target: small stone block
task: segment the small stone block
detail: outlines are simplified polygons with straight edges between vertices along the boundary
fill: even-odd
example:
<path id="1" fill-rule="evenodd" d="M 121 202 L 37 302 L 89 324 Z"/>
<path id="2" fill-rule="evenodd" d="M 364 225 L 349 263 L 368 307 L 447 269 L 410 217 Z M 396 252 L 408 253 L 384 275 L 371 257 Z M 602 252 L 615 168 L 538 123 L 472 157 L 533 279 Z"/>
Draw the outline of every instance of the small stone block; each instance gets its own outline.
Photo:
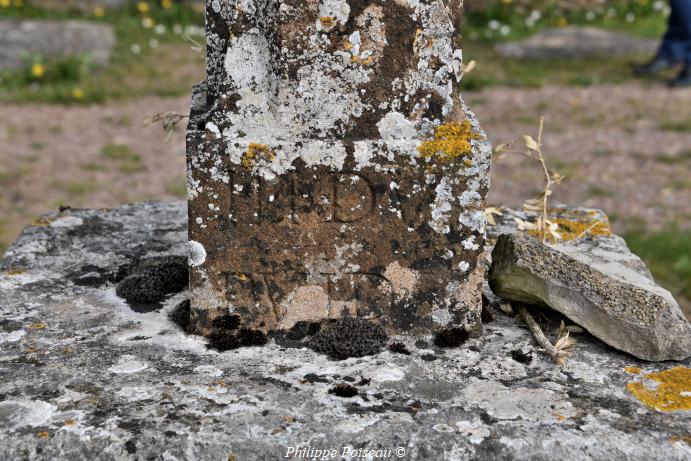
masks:
<path id="1" fill-rule="evenodd" d="M 485 235 L 484 199 L 489 186 L 490 146 L 475 117 L 460 97 L 462 62 L 459 27 L 463 2 L 434 0 L 361 1 L 329 0 L 314 1 L 207 1 L 207 80 L 195 88 L 188 137 L 189 234 L 191 250 L 192 330 L 210 335 L 214 317 L 236 314 L 242 327 L 260 331 L 288 330 L 298 322 L 340 318 L 344 314 L 377 322 L 389 333 L 430 333 L 447 328 L 460 328 L 479 335 Z"/>

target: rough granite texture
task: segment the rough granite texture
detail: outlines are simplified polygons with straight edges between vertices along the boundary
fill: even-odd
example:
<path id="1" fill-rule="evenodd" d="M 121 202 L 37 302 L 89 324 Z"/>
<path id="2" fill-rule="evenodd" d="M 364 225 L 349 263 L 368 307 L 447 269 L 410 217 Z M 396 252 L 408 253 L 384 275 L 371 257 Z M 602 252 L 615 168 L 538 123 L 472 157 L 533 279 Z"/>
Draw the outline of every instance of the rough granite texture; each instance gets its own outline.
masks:
<path id="1" fill-rule="evenodd" d="M 484 266 L 481 262 L 485 237 L 484 198 L 488 190 L 491 147 L 474 116 L 461 99 L 462 55 L 460 39 L 462 0 L 378 0 L 264 1 L 207 1 L 207 81 L 195 88 L 188 134 L 188 190 L 190 213 L 190 239 L 195 250 L 191 274 L 192 328 L 203 334 L 213 334 L 214 317 L 236 314 L 242 327 L 266 332 L 289 329 L 298 322 L 338 318 L 344 312 L 380 323 L 390 333 L 425 333 L 462 326 L 476 336 L 481 332 L 479 309 Z"/>
<path id="2" fill-rule="evenodd" d="M 71 210 L 42 219 L 40 227 L 28 227 L 0 263 L 0 447 L 3 459 L 72 460 L 176 460 L 283 460 L 291 447 L 341 450 L 345 447 L 393 450 L 389 459 L 450 460 L 477 459 L 588 460 L 682 460 L 690 458 L 691 411 L 663 413 L 643 405 L 626 390 L 629 382 L 651 383 L 624 368 L 635 366 L 648 373 L 690 363 L 647 363 L 617 352 L 587 334 L 577 335 L 578 343 L 563 368 L 536 350 L 529 332 L 512 318 L 501 315 L 485 326 L 485 333 L 455 349 L 436 349 L 430 336 L 394 338 L 412 353 L 407 355 L 386 350 L 376 355 L 335 362 L 307 348 L 281 348 L 271 339 L 267 345 L 219 353 L 205 348 L 205 338 L 185 335 L 167 316 L 187 295 L 182 293 L 167 300 L 158 311 L 139 314 L 114 294 L 115 286 L 107 281 L 122 265 L 143 257 L 186 253 L 186 204 L 149 202 L 107 211 Z M 401 459 L 395 455 L 399 447 L 406 452 Z"/>
<path id="3" fill-rule="evenodd" d="M 646 360 L 684 359 L 691 355 L 691 327 L 677 303 L 668 291 L 656 284 L 646 267 L 638 257 L 631 253 L 623 239 L 615 235 L 588 235 L 583 238 L 546 245 L 522 232 L 516 232 L 512 219 L 517 213 L 508 211 L 492 234 L 503 231 L 492 252 L 492 264 L 489 276 L 489 284 L 494 294 L 512 302 L 545 305 L 563 314 L 598 338 L 612 346 Z M 562 222 L 578 224 L 577 219 L 590 219 L 580 227 L 588 227 L 589 221 L 607 223 L 607 217 L 598 210 L 581 210 L 578 218 L 561 216 Z M 599 233 L 608 234 L 608 223 L 597 228 Z M 518 219 L 533 220 L 522 214 Z"/>

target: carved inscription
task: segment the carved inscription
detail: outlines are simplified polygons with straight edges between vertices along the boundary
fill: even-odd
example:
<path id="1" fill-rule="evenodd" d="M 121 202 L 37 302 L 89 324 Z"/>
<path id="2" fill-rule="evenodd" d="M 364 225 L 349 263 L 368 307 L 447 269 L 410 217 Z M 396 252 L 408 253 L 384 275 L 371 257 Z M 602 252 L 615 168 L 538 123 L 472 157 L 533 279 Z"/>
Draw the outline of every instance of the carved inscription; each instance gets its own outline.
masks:
<path id="1" fill-rule="evenodd" d="M 249 177 L 245 174 L 235 173 L 230 183 L 231 201 L 230 215 L 235 220 L 242 218 L 260 225 L 268 221 L 275 222 L 287 219 L 294 223 L 300 223 L 300 217 L 309 214 L 316 213 L 322 222 L 349 223 L 359 222 L 375 212 L 378 196 L 372 183 L 365 175 L 354 172 L 342 172 L 303 180 L 295 174 L 289 174 L 271 181 L 264 180 L 260 177 Z"/>

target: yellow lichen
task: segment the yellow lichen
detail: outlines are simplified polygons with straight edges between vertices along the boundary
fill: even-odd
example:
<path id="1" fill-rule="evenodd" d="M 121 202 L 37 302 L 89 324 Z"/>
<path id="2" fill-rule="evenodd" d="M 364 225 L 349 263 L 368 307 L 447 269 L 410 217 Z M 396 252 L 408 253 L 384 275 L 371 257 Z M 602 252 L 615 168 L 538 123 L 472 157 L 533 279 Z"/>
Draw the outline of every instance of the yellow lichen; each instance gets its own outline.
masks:
<path id="1" fill-rule="evenodd" d="M 640 374 L 642 370 L 638 367 L 629 366 L 631 367 L 626 367 L 625 370 L 627 373 L 634 374 Z"/>
<path id="2" fill-rule="evenodd" d="M 330 16 L 323 16 L 319 18 L 320 23 L 324 28 L 329 29 L 333 28 L 335 25 L 335 18 L 334 18 Z"/>
<path id="3" fill-rule="evenodd" d="M 50 225 L 55 219 L 56 218 L 48 217 L 40 217 L 35 219 L 32 223 L 33 226 L 38 227 L 46 227 Z"/>
<path id="4" fill-rule="evenodd" d="M 669 442 L 672 443 L 682 442 L 687 444 L 687 445 L 691 446 L 691 435 L 680 435 L 682 436 L 677 435 L 673 435 L 668 438 Z"/>
<path id="5" fill-rule="evenodd" d="M 250 143 L 247 150 L 242 157 L 241 164 L 246 168 L 251 169 L 253 165 L 256 161 L 261 160 L 271 161 L 275 158 L 275 154 L 268 145 L 264 144 L 254 143 Z"/>
<path id="6" fill-rule="evenodd" d="M 372 56 L 368 56 L 368 57 L 364 59 L 359 56 L 352 56 L 351 61 L 365 66 L 369 66 L 373 64 L 374 62 L 374 57 Z"/>
<path id="7" fill-rule="evenodd" d="M 571 241 L 580 238 L 598 236 L 612 236 L 611 231 L 608 221 L 573 220 L 565 218 L 555 218 L 549 217 L 549 221 L 558 225 L 557 233 L 560 235 L 559 241 Z M 534 237 L 541 237 L 542 233 L 539 229 L 531 229 L 527 232 Z M 554 244 L 557 240 L 556 237 L 548 233 L 547 240 Z"/>
<path id="8" fill-rule="evenodd" d="M 659 372 L 645 374 L 645 378 L 659 383 L 656 389 L 649 389 L 643 382 L 635 381 L 628 383 L 627 388 L 638 400 L 647 405 L 658 410 L 667 412 L 683 410 L 691 410 L 691 369 L 681 366 Z"/>
<path id="9" fill-rule="evenodd" d="M 471 154 L 472 146 L 471 141 L 475 139 L 482 139 L 482 137 L 474 132 L 471 123 L 467 119 L 461 122 L 451 122 L 441 125 L 435 129 L 433 139 L 422 142 L 418 148 L 418 151 L 423 158 L 429 159 L 435 156 L 437 160 L 443 163 L 447 162 L 459 157 L 467 156 Z"/>
<path id="10" fill-rule="evenodd" d="M 27 270 L 23 268 L 12 268 L 4 272 L 5 277 L 6 276 L 14 276 L 23 274 L 27 272 Z"/>

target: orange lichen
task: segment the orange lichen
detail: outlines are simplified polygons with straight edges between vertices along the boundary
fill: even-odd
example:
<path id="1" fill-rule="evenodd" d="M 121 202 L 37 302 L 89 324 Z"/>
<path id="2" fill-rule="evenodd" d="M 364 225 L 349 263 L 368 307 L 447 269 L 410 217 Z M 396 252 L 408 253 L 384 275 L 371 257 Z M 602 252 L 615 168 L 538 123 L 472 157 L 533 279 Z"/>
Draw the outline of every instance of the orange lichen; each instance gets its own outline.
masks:
<path id="1" fill-rule="evenodd" d="M 12 276 L 19 275 L 23 274 L 27 272 L 26 269 L 22 268 L 13 268 L 4 272 L 4 275 L 7 276 Z"/>
<path id="2" fill-rule="evenodd" d="M 627 373 L 634 374 L 640 374 L 642 370 L 638 367 L 629 366 L 631 367 L 626 367 L 625 370 Z"/>
<path id="3" fill-rule="evenodd" d="M 351 59 L 352 62 L 356 62 L 362 65 L 369 66 L 373 64 L 374 62 L 374 57 L 372 56 L 368 56 L 368 57 L 364 59 L 359 56 L 353 56 Z"/>
<path id="4" fill-rule="evenodd" d="M 241 164 L 246 168 L 251 169 L 253 165 L 256 161 L 261 160 L 271 161 L 275 158 L 275 154 L 268 145 L 264 144 L 254 143 L 250 143 L 247 150 L 242 157 Z"/>
<path id="5" fill-rule="evenodd" d="M 43 329 L 47 328 L 47 326 L 46 324 L 41 322 L 42 323 L 36 323 L 30 324 L 26 327 L 29 329 Z"/>
<path id="6" fill-rule="evenodd" d="M 573 220 L 565 218 L 559 218 L 549 217 L 549 221 L 558 225 L 557 233 L 560 235 L 559 241 L 571 241 L 579 238 L 605 236 L 612 236 L 611 231 L 608 221 Z M 542 233 L 539 229 L 531 229 L 527 232 L 534 237 L 541 237 Z M 557 240 L 555 236 L 548 234 L 546 239 L 555 244 Z"/>
<path id="7" fill-rule="evenodd" d="M 433 139 L 422 142 L 418 148 L 418 151 L 423 158 L 429 159 L 435 156 L 440 162 L 444 163 L 459 157 L 467 156 L 471 153 L 472 147 L 471 141 L 477 139 L 482 139 L 482 137 L 474 132 L 470 121 L 467 119 L 461 122 L 451 122 L 441 125 L 435 129 Z"/>
<path id="8" fill-rule="evenodd" d="M 659 372 L 645 374 L 645 378 L 660 383 L 655 390 L 651 389 L 645 386 L 644 382 L 635 381 L 631 382 L 627 385 L 627 389 L 640 401 L 646 405 L 661 411 L 669 412 L 683 410 L 691 410 L 691 369 L 681 366 Z"/>

